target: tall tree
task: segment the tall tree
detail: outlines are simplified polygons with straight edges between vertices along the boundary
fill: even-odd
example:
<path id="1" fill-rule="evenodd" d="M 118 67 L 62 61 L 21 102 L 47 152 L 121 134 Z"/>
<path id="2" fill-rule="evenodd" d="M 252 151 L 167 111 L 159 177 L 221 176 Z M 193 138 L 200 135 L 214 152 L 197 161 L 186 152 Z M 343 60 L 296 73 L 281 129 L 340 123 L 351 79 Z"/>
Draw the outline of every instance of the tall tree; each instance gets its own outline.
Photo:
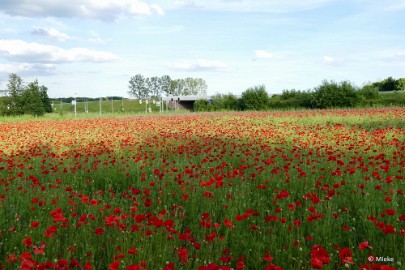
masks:
<path id="1" fill-rule="evenodd" d="M 199 78 L 195 79 L 195 88 L 194 90 L 196 94 L 194 95 L 207 95 L 207 92 L 208 86 L 205 80 L 201 79 L 202 78 Z"/>
<path id="2" fill-rule="evenodd" d="M 148 78 L 146 78 L 146 85 L 151 96 L 155 98 L 157 98 L 161 97 L 161 90 L 159 77 L 155 76 L 154 77 Z"/>
<path id="3" fill-rule="evenodd" d="M 54 112 L 53 111 L 52 104 L 50 99 L 47 93 L 48 88 L 43 85 L 39 87 L 39 94 L 41 98 L 45 112 L 50 113 Z"/>
<path id="4" fill-rule="evenodd" d="M 14 115 L 19 115 L 23 114 L 23 110 L 22 95 L 25 89 L 24 85 L 23 84 L 23 80 L 17 75 L 13 73 L 9 75 L 9 81 L 7 85 L 7 89 L 6 91 L 8 98 L 7 100 L 8 104 L 6 105 L 8 110 L 9 114 Z"/>
<path id="5" fill-rule="evenodd" d="M 181 95 L 185 96 L 192 95 L 206 95 L 207 86 L 206 81 L 200 78 L 191 78 L 189 77 L 185 79 L 180 79 L 172 80 L 171 83 L 170 91 L 172 95 Z"/>
<path id="6" fill-rule="evenodd" d="M 139 99 L 141 99 L 149 97 L 149 90 L 146 84 L 146 81 L 143 75 L 139 74 L 136 75 L 130 78 L 128 88 L 129 86 L 129 90 L 128 93 L 133 96 Z"/>
<path id="7" fill-rule="evenodd" d="M 44 115 L 45 111 L 44 105 L 42 99 L 41 100 L 41 95 L 38 84 L 38 83 L 37 79 L 36 81 L 29 83 L 26 89 L 22 95 L 22 99 L 24 112 L 25 113 L 31 114 L 36 116 L 40 116 Z"/>
<path id="8" fill-rule="evenodd" d="M 167 96 L 169 96 L 170 89 L 171 83 L 171 79 L 169 75 L 165 75 L 159 78 L 160 91 L 162 95 L 163 93 Z"/>
<path id="9" fill-rule="evenodd" d="M 182 79 L 174 79 L 176 80 L 171 80 L 170 89 L 169 93 L 171 94 L 169 95 L 179 96 L 183 95 L 184 91 L 184 80 Z"/>

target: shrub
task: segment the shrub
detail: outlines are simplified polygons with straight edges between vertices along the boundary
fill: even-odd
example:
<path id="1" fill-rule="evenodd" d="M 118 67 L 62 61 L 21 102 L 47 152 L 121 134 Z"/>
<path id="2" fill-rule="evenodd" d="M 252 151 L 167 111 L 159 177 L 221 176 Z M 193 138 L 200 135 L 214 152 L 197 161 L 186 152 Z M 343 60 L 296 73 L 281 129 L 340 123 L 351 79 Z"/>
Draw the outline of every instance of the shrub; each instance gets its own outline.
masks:
<path id="1" fill-rule="evenodd" d="M 316 108 L 325 108 L 348 107 L 354 107 L 359 101 L 359 99 L 356 87 L 348 81 L 343 81 L 339 83 L 332 81 L 328 81 L 324 80 L 321 85 L 316 88 L 313 94 L 312 105 Z"/>
<path id="2" fill-rule="evenodd" d="M 240 106 L 242 110 L 265 110 L 269 108 L 269 97 L 264 85 L 260 85 L 262 86 L 256 86 L 248 89 L 242 93 L 242 96 L 240 102 Z"/>

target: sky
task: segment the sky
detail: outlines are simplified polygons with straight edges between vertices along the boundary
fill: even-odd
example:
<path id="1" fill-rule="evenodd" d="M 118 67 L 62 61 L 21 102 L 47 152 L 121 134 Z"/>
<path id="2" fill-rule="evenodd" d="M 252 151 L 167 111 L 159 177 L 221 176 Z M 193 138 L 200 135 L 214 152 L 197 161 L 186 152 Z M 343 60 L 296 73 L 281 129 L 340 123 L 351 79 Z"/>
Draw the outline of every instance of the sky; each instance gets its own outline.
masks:
<path id="1" fill-rule="evenodd" d="M 343 81 L 348 80 L 360 87 L 366 83 L 382 80 L 390 76 L 396 79 L 405 76 L 405 0 L 189 0 L 26 0 L 0 0 L 0 89 L 5 89 L 11 72 L 17 74 L 27 83 L 35 80 L 48 88 L 48 95 L 53 98 L 75 96 L 84 97 L 128 96 L 128 82 L 133 75 L 140 74 L 146 77 L 169 75 L 172 79 L 201 78 L 207 82 L 209 95 L 230 93 L 238 95 L 250 87 L 264 84 L 269 95 L 280 93 L 285 89 L 308 90 L 320 85 L 323 80 Z"/>

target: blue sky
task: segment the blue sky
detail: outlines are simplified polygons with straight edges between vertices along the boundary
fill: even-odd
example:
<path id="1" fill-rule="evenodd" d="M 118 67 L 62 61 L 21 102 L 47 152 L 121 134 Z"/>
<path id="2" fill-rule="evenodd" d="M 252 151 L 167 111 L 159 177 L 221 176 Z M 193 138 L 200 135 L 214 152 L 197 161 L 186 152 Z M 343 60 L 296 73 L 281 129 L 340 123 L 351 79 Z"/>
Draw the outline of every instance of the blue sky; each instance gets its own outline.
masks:
<path id="1" fill-rule="evenodd" d="M 208 85 L 208 94 L 229 93 L 240 94 L 249 87 L 264 84 L 270 94 L 281 93 L 283 89 L 295 89 L 306 90 L 318 86 L 324 79 L 338 81 L 349 80 L 359 86 L 391 76 L 395 78 L 405 77 L 405 0 L 257 0 L 253 1 L 241 0 L 157 0 L 153 1 L 139 0 L 1 0 L 0 11 L 0 89 L 6 88 L 9 73 L 17 73 L 26 83 L 38 79 L 39 83 L 48 87 L 48 95 L 52 97 L 73 96 L 127 96 L 129 78 L 139 73 L 147 77 L 168 75 L 173 79 L 191 77 L 204 79 Z"/>

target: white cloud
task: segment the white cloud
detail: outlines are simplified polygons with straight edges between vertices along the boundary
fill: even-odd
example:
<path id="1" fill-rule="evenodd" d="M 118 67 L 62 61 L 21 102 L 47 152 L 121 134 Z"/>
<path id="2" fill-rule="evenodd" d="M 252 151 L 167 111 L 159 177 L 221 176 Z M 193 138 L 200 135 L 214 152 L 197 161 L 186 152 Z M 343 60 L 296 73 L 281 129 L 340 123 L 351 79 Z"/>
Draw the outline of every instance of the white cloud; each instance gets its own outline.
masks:
<path id="1" fill-rule="evenodd" d="M 292 12 L 312 9 L 320 7 L 326 5 L 331 2 L 336 2 L 336 0 L 308 0 L 304 1 L 300 0 L 285 0 L 281 1 L 277 0 L 258 0 L 254 1 L 248 0 L 213 0 L 209 1 L 203 0 L 178 0 L 174 4 L 183 8 L 202 8 L 212 10 L 226 10 L 240 12 L 251 12 L 256 11 L 265 12 L 263 11 L 272 12 Z"/>
<path id="2" fill-rule="evenodd" d="M 0 74 L 7 74 L 16 73 L 24 75 L 31 74 L 36 74 L 34 75 L 43 74 L 52 74 L 55 69 L 56 68 L 54 64 L 36 64 L 25 63 L 18 65 L 4 64 L 0 64 Z"/>
<path id="3" fill-rule="evenodd" d="M 89 41 L 96 44 L 106 44 L 110 41 L 112 40 L 110 39 L 105 39 L 98 37 L 93 37 L 95 38 L 90 38 Z"/>
<path id="4" fill-rule="evenodd" d="M 196 1 L 190 0 L 180 0 L 175 2 L 175 5 L 183 8 L 198 9 L 203 8 L 203 5 L 199 5 L 194 2 Z"/>
<path id="5" fill-rule="evenodd" d="M 217 60 L 212 60 L 200 59 L 194 62 L 175 62 L 168 65 L 170 69 L 181 71 L 223 71 L 227 69 L 227 65 L 222 62 Z"/>
<path id="6" fill-rule="evenodd" d="M 274 54 L 264 50 L 255 50 L 255 55 L 256 59 L 269 59 L 274 58 Z"/>
<path id="7" fill-rule="evenodd" d="M 59 31 L 53 28 L 34 27 L 33 27 L 31 32 L 32 34 L 46 37 L 60 41 L 66 41 L 72 38 L 66 34 Z"/>
<path id="8" fill-rule="evenodd" d="M 385 9 L 389 11 L 400 11 L 405 9 L 405 2 L 402 0 L 398 0 L 394 1 L 390 4 L 387 5 Z"/>
<path id="9" fill-rule="evenodd" d="M 336 63 L 336 60 L 332 57 L 327 55 L 322 57 L 324 63 L 328 64 L 332 64 Z"/>
<path id="10" fill-rule="evenodd" d="M 401 52 L 396 52 L 394 53 L 394 57 L 399 60 L 405 60 L 405 51 Z"/>
<path id="11" fill-rule="evenodd" d="M 163 9 L 158 5 L 156 4 L 152 4 L 151 7 L 157 14 L 161 16 L 165 15 L 165 13 Z"/>
<path id="12" fill-rule="evenodd" d="M 150 5 L 140 0 L 75 0 L 73 4 L 71 1 L 60 1 L 38 0 L 34 2 L 27 0 L 2 0 L 2 5 L 0 8 L 0 12 L 8 14 L 29 17 L 43 16 L 50 17 L 69 17 L 92 18 L 104 20 L 113 20 L 122 15 L 126 16 L 141 15 L 151 15 L 155 13 L 159 15 L 164 15 L 164 12 L 162 8 L 156 4 Z"/>
<path id="13" fill-rule="evenodd" d="M 36 63 L 56 63 L 79 62 L 110 62 L 118 60 L 117 56 L 109 52 L 92 50 L 84 48 L 79 48 L 65 49 L 55 46 L 36 43 L 31 43 L 20 40 L 0 40 L 0 56 L 12 61 Z"/>

